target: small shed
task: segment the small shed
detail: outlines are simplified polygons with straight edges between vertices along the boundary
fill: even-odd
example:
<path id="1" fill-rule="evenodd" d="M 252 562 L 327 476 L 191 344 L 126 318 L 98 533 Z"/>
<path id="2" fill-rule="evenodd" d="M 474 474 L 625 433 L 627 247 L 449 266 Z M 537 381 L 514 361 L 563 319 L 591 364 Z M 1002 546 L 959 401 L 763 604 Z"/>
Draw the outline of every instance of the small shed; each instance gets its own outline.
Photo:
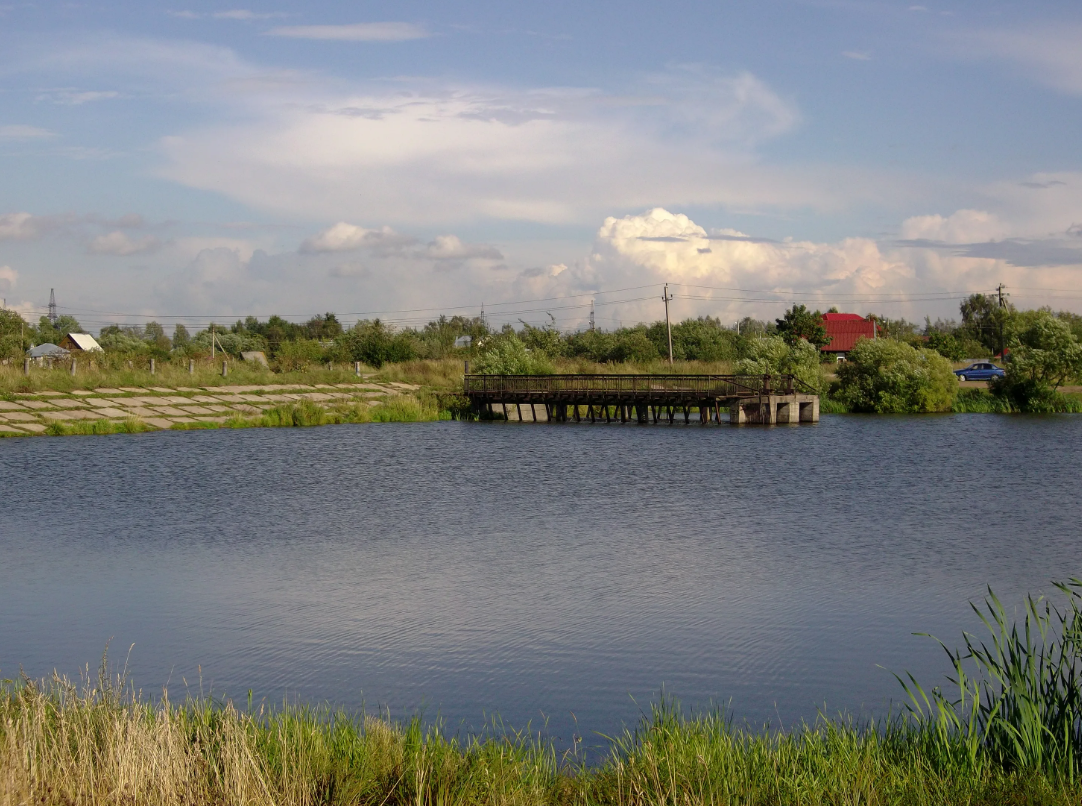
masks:
<path id="1" fill-rule="evenodd" d="M 839 359 L 843 359 L 860 338 L 877 339 L 877 329 L 874 319 L 866 319 L 858 314 L 836 313 L 828 313 L 823 315 L 823 324 L 830 341 L 821 348 L 822 352 L 832 355 Z"/>
<path id="2" fill-rule="evenodd" d="M 29 359 L 39 366 L 46 364 L 50 364 L 56 360 L 61 360 L 65 358 L 69 355 L 69 351 L 52 343 L 45 343 L 29 348 L 26 354 Z"/>
<path id="3" fill-rule="evenodd" d="M 61 347 L 70 352 L 103 352 L 103 350 L 94 337 L 87 333 L 69 333 L 61 342 Z"/>

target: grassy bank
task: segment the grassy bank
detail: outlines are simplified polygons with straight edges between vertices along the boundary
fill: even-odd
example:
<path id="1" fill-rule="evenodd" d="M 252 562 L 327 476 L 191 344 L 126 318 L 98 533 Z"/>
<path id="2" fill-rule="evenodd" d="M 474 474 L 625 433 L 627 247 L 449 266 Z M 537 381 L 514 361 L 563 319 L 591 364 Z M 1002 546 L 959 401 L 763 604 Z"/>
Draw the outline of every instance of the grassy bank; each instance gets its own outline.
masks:
<path id="1" fill-rule="evenodd" d="M 288 708 L 275 712 L 201 700 L 145 702 L 120 678 L 109 679 L 105 659 L 96 682 L 77 688 L 63 679 L 7 681 L 0 690 L 0 803 L 93 804 L 516 804 L 1082 804 L 1082 580 L 1056 585 L 1066 602 L 1028 597 L 1022 624 L 1009 623 L 1003 606 L 991 593 L 982 617 L 991 635 L 985 644 L 966 633 L 964 650 L 949 652 L 958 699 L 936 687 L 927 692 L 910 676 L 902 684 L 911 701 L 908 713 L 873 726 L 826 719 L 785 732 L 738 729 L 722 712 L 686 715 L 671 701 L 654 706 L 638 725 L 611 739 L 609 755 L 589 766 L 574 751 L 560 752 L 538 736 L 495 728 L 480 737 L 454 735 L 440 726 L 309 708 Z"/>
<path id="2" fill-rule="evenodd" d="M 43 683 L 22 682 L 7 686 L 0 697 L 0 802 L 7 804 L 374 804 L 731 804 L 945 804 L 1079 804 L 1082 787 L 1061 776 L 967 763 L 961 741 L 953 755 L 925 731 L 897 724 L 882 731 L 826 721 L 785 733 L 750 733 L 735 729 L 722 714 L 686 716 L 670 704 L 658 706 L 636 727 L 615 738 L 608 758 L 589 767 L 540 739 L 498 730 L 483 737 L 461 738 L 436 727 L 316 709 L 288 709 L 274 713 L 200 701 L 146 705 L 114 683 L 76 688 L 61 679 Z"/>

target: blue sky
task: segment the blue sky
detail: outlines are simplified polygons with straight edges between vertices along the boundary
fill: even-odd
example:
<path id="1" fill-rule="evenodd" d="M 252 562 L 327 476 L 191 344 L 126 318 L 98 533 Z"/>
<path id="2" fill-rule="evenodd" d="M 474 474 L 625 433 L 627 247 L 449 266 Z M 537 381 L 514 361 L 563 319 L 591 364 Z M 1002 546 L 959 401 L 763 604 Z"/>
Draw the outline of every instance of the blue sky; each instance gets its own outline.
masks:
<path id="1" fill-rule="evenodd" d="M 755 3 L 318 3 L 235 6 L 207 3 L 12 3 L 0 6 L 0 297 L 33 316 L 56 287 L 59 302 L 93 330 L 108 322 L 184 315 L 189 326 L 277 312 L 301 318 L 324 310 L 413 324 L 439 309 L 485 309 L 497 320 L 580 325 L 592 294 L 604 325 L 658 318 L 661 283 L 672 282 L 676 315 L 776 316 L 792 301 L 914 318 L 956 315 L 958 297 L 1006 283 L 1016 303 L 1082 310 L 1082 5 L 1065 3 L 766 2 Z"/>

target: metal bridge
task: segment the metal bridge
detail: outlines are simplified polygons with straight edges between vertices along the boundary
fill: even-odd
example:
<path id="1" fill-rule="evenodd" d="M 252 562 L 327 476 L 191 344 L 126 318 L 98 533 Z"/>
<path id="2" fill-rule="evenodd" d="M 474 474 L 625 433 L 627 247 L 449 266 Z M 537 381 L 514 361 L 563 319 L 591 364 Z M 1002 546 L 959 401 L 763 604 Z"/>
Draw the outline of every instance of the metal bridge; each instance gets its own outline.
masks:
<path id="1" fill-rule="evenodd" d="M 723 410 L 727 412 L 729 423 L 817 422 L 820 402 L 816 391 L 792 375 L 646 375 L 600 374 L 546 375 L 493 375 L 467 374 L 464 379 L 464 395 L 469 399 L 474 413 L 481 417 L 530 421 L 603 421 L 674 422 L 681 413 L 685 423 L 690 422 L 694 413 L 701 424 L 721 423 Z"/>

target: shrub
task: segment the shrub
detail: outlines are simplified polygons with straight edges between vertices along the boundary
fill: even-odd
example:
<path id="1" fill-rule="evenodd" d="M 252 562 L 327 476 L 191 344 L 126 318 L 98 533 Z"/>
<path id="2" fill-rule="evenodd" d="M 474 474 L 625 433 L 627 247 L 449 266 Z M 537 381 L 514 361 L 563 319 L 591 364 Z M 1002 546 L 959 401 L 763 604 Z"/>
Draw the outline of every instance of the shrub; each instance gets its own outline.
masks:
<path id="1" fill-rule="evenodd" d="M 420 356 L 415 336 L 410 332 L 406 331 L 396 332 L 378 319 L 360 321 L 348 332 L 341 337 L 339 344 L 344 347 L 350 360 L 357 361 L 376 368 L 382 367 L 386 363 L 397 363 L 414 360 Z"/>
<path id="2" fill-rule="evenodd" d="M 1006 400 L 1014 407 L 1023 412 L 1048 412 L 1065 410 L 1066 402 L 1056 388 L 1069 379 L 1082 376 L 1082 348 L 1067 322 L 1045 311 L 1039 311 L 1034 314 L 1011 339 L 1011 353 L 1005 366 L 1006 375 L 990 384 L 994 394 Z"/>
<path id="3" fill-rule="evenodd" d="M 748 340 L 745 349 L 745 357 L 736 363 L 735 372 L 740 375 L 791 374 L 815 389 L 821 388 L 820 350 L 803 338 L 790 345 L 782 336 L 767 336 L 762 338 Z"/>
<path id="4" fill-rule="evenodd" d="M 514 375 L 549 374 L 553 373 L 553 368 L 545 358 L 530 351 L 513 331 L 486 338 L 481 344 L 479 354 L 475 364 L 475 371 L 481 374 L 509 374 Z"/>
<path id="5" fill-rule="evenodd" d="M 967 357 L 965 345 L 951 334 L 938 331 L 934 331 L 929 334 L 927 342 L 928 348 L 937 352 L 949 360 L 954 361 L 961 361 Z"/>
<path id="6" fill-rule="evenodd" d="M 324 355 L 324 350 L 319 342 L 311 340 L 286 341 L 279 346 L 274 359 L 276 367 L 280 372 L 301 371 L 307 368 L 312 364 L 322 362 Z"/>
<path id="7" fill-rule="evenodd" d="M 860 339 L 848 355 L 848 360 L 840 365 L 837 372 L 838 381 L 831 394 L 850 410 L 855 412 L 898 413 L 940 412 L 950 411 L 959 385 L 948 361 L 936 352 L 889 339 Z"/>

